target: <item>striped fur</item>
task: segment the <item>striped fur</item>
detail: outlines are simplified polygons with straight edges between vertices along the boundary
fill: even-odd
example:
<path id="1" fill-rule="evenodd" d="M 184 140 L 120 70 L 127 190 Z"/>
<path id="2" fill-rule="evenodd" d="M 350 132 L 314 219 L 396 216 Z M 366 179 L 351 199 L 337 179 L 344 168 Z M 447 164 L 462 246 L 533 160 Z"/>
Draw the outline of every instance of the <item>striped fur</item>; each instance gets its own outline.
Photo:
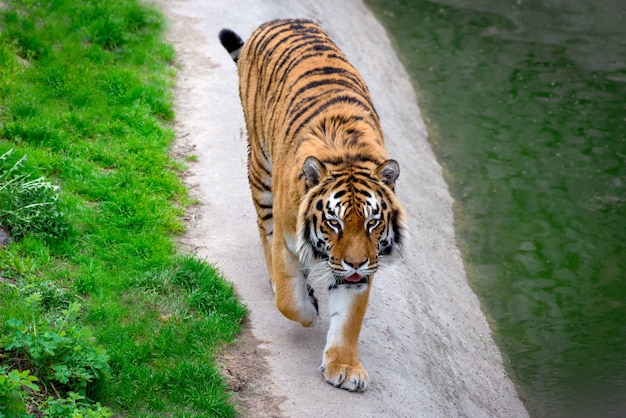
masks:
<path id="1" fill-rule="evenodd" d="M 395 182 L 399 174 L 398 162 L 388 159 L 380 123 L 365 83 L 343 54 L 318 25 L 306 19 L 272 20 L 258 28 L 244 44 L 238 35 L 227 29 L 220 31 L 220 41 L 237 63 L 240 95 L 244 112 L 249 144 L 248 167 L 249 182 L 258 218 L 258 226 L 278 309 L 287 317 L 306 326 L 312 326 L 317 317 L 317 301 L 307 280 L 320 276 L 328 288 L 331 321 L 321 368 L 327 382 L 355 392 L 367 389 L 368 377 L 358 357 L 357 341 L 366 307 L 373 277 L 381 262 L 399 251 L 404 235 L 404 212 L 394 192 Z"/>

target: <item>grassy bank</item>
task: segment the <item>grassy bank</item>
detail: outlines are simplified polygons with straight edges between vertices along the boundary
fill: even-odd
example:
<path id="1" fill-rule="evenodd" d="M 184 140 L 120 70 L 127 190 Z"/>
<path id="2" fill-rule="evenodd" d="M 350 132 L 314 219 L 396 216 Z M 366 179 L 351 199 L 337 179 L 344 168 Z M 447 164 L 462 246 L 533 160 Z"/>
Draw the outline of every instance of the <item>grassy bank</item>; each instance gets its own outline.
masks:
<path id="1" fill-rule="evenodd" d="M 173 239 L 184 230 L 181 216 L 189 201 L 179 175 L 184 168 L 167 155 L 174 134 L 167 124 L 174 117 L 171 97 L 174 51 L 162 39 L 164 19 L 157 11 L 130 0 L 86 1 L 59 0 L 39 2 L 6 0 L 0 6 L 0 228 L 0 416 L 26 416 L 43 413 L 47 416 L 112 416 L 230 416 L 234 414 L 213 359 L 217 346 L 234 338 L 245 310 L 234 297 L 232 289 L 210 266 L 192 256 L 178 253 Z"/>

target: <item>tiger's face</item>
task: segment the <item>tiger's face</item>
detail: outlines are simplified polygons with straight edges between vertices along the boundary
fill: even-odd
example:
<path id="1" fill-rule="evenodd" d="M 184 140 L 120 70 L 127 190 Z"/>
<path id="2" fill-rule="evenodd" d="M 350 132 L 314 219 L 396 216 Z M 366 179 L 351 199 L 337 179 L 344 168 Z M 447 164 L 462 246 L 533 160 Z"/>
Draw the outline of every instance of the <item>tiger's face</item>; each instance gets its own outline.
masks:
<path id="1" fill-rule="evenodd" d="M 403 236 L 403 213 L 392 188 L 399 173 L 398 164 L 392 160 L 387 161 L 373 171 L 356 167 L 351 170 L 326 171 L 324 166 L 318 160 L 312 161 L 307 160 L 312 166 L 307 173 L 306 162 L 304 172 L 308 185 L 314 185 L 308 191 L 300 209 L 298 237 L 298 252 L 301 260 L 306 267 L 311 266 L 317 261 L 326 261 L 331 273 L 328 286 L 332 287 L 342 284 L 367 283 L 370 277 L 377 271 L 382 257 L 390 256 L 400 249 Z"/>

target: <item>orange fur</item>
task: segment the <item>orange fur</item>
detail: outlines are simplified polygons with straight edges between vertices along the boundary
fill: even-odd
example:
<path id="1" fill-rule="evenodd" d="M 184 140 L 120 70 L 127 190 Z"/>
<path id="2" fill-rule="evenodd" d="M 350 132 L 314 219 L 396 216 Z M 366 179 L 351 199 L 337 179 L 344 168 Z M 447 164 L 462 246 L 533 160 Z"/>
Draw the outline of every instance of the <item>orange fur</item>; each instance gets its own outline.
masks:
<path id="1" fill-rule="evenodd" d="M 340 50 L 315 23 L 305 20 L 278 20 L 266 23 L 256 30 L 245 43 L 232 31 L 222 30 L 219 38 L 238 64 L 239 88 L 248 135 L 248 173 L 251 191 L 258 217 L 258 226 L 277 307 L 288 318 L 308 327 L 314 324 L 317 317 L 317 302 L 307 281 L 309 274 L 322 266 L 329 290 L 331 322 L 321 368 L 328 383 L 350 390 L 362 391 L 367 387 L 368 377 L 358 357 L 358 338 L 367 305 L 373 277 L 383 256 L 398 252 L 404 233 L 404 212 L 394 193 L 395 181 L 399 174 L 399 165 L 388 157 L 380 124 L 365 83 Z"/>

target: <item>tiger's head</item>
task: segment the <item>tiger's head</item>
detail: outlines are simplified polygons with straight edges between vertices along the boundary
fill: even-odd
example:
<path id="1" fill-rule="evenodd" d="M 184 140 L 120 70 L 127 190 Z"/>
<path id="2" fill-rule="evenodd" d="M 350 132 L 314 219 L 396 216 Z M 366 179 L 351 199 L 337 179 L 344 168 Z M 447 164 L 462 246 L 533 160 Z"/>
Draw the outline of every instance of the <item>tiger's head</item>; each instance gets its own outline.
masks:
<path id="1" fill-rule="evenodd" d="M 368 169 L 362 164 L 339 165 L 328 164 L 328 168 L 315 157 L 308 157 L 304 162 L 302 171 L 305 181 L 305 195 L 299 208 L 298 223 L 298 254 L 302 263 L 308 268 L 322 262 L 322 266 L 328 271 L 328 287 L 345 284 L 367 283 L 369 279 L 378 269 L 382 259 L 387 258 L 400 251 L 405 233 L 404 212 L 394 192 L 394 186 L 399 174 L 399 164 L 394 160 L 387 160 L 377 166 L 373 165 Z"/>

